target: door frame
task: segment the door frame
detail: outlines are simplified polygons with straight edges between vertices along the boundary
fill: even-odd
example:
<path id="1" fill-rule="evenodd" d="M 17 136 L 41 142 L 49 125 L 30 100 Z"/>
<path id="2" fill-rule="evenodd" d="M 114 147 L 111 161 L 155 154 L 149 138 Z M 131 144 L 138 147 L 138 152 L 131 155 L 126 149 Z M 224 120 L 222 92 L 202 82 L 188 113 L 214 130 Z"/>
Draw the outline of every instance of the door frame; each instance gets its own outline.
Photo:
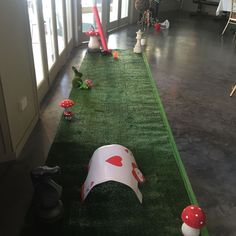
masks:
<path id="1" fill-rule="evenodd" d="M 4 114 L 0 116 L 0 146 L 2 150 L 0 152 L 0 163 L 3 162 L 12 160 L 16 159 L 16 156 L 13 150 L 10 133 L 10 130 L 7 117 L 7 113 L 5 105 L 5 101 L 3 91 L 1 79 L 1 75 L 0 78 L 0 114 Z M 3 150 L 2 148 L 3 146 Z"/>

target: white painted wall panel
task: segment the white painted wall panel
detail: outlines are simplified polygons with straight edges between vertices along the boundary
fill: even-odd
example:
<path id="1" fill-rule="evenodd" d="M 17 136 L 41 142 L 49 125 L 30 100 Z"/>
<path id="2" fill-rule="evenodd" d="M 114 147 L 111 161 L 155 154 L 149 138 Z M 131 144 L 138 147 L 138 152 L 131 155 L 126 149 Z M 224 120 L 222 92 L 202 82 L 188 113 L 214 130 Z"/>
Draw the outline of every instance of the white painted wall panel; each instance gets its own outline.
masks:
<path id="1" fill-rule="evenodd" d="M 32 128 L 32 125 L 38 117 L 38 111 L 36 93 L 36 85 L 33 66 L 31 50 L 30 33 L 28 27 L 27 4 L 26 0 L 8 0 L 6 1 L 1 1 L 0 12 L 0 70 L 2 83 L 3 93 L 9 126 L 13 149 L 17 150 L 18 147 L 23 145 L 22 141 L 28 136 Z M 27 106 L 24 111 L 20 111 L 19 106 L 19 102 L 23 97 L 27 97 Z"/>

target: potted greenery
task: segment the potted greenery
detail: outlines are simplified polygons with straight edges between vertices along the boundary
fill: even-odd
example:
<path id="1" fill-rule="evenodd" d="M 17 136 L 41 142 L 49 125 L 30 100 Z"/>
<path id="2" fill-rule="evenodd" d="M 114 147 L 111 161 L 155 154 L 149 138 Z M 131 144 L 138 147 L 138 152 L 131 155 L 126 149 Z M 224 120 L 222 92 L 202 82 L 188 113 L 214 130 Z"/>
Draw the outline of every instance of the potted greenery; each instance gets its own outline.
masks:
<path id="1" fill-rule="evenodd" d="M 143 46 L 146 45 L 147 35 L 147 31 L 152 23 L 151 16 L 151 12 L 148 10 L 147 10 L 143 12 L 142 16 L 138 22 L 139 28 L 141 29 L 142 33 L 141 45 Z"/>
<path id="2" fill-rule="evenodd" d="M 142 32 L 143 32 L 141 41 L 141 45 L 145 45 L 146 44 L 147 32 L 150 26 L 154 25 L 155 21 L 156 22 L 159 0 L 136 0 L 135 3 L 135 7 L 139 12 L 139 16 L 138 25 Z"/>

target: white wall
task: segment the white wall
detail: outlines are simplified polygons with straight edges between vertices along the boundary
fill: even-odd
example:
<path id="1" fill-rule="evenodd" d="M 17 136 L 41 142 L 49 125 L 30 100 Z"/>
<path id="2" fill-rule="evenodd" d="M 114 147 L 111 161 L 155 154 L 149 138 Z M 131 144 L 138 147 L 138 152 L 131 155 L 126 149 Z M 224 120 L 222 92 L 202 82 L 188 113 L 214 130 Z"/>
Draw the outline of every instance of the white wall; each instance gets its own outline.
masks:
<path id="1" fill-rule="evenodd" d="M 27 1 L 23 0 L 8 0 L 6 1 L 1 1 L 0 12 L 0 70 L 3 93 L 5 103 L 6 113 L 7 118 L 10 132 L 11 142 L 12 148 L 16 155 L 17 156 L 21 150 L 38 119 L 38 106 L 36 92 L 36 83 L 33 68 L 33 61 L 31 49 L 30 35 L 27 16 Z M 24 97 L 27 99 L 27 107 L 22 111 L 20 110 L 19 103 Z"/>

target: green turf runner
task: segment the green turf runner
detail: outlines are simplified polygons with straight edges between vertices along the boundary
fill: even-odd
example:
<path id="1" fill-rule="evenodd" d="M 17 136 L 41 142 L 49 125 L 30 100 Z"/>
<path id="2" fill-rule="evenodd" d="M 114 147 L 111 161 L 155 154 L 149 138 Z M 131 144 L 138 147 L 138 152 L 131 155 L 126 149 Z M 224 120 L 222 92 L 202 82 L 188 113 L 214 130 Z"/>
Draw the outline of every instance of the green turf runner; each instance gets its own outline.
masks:
<path id="1" fill-rule="evenodd" d="M 49 155 L 48 165 L 59 165 L 62 169 L 62 173 L 57 180 L 64 188 L 62 200 L 65 206 L 65 215 L 61 232 L 65 235 L 120 235 L 124 236 L 139 235 L 151 235 L 165 236 L 180 235 L 180 228 L 182 223 L 180 215 L 184 207 L 196 201 L 188 179 L 181 161 L 153 80 L 145 56 L 135 54 L 131 51 L 119 51 L 119 60 L 115 60 L 110 56 L 105 57 L 98 54 L 87 54 L 81 66 L 80 70 L 86 78 L 94 80 L 94 88 L 88 91 L 84 90 L 72 89 L 70 97 L 77 104 L 73 110 L 76 114 L 75 119 L 71 122 L 61 120 L 57 135 Z M 126 186 L 115 182 L 110 182 L 96 186 L 91 192 L 83 204 L 80 199 L 80 188 L 86 178 L 87 172 L 86 168 L 89 160 L 96 148 L 111 143 L 117 143 L 125 146 L 132 151 L 139 167 L 146 177 L 146 183 L 140 189 L 143 195 L 143 204 L 140 204 L 132 190 Z M 205 230 L 202 235 L 208 235 Z"/>

